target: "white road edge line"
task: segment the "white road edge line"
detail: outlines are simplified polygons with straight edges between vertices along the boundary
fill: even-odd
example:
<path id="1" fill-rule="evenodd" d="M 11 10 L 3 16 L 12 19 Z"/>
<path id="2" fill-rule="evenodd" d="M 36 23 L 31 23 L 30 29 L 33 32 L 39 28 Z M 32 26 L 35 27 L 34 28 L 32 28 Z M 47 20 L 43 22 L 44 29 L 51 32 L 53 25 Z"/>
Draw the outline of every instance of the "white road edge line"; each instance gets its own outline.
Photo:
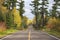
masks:
<path id="1" fill-rule="evenodd" d="M 0 40 L 2 40 L 11 36 L 13 35 L 9 35 L 1 39 Z"/>
<path id="2" fill-rule="evenodd" d="M 30 39 L 31 35 L 31 32 L 29 30 L 28 36 L 28 40 L 32 40 Z"/>
<path id="3" fill-rule="evenodd" d="M 60 40 L 60 39 L 56 37 L 45 32 L 47 34 L 51 37 L 56 38 L 54 39 Z"/>
<path id="4" fill-rule="evenodd" d="M 7 35 L 7 36 L 0 39 L 1 40 L 2 40 L 11 36 L 13 35 L 11 34 L 12 35 Z M 15 33 L 17 33 L 16 31 Z"/>

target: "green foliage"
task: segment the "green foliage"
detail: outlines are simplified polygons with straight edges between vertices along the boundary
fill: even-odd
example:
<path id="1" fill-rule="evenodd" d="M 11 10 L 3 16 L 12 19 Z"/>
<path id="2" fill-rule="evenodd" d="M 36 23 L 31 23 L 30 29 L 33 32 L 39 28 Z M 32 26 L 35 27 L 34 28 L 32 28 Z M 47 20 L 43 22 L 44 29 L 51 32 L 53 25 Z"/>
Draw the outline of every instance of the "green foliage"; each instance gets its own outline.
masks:
<path id="1" fill-rule="evenodd" d="M 48 14 L 47 7 L 48 6 L 47 3 L 48 5 L 48 0 L 43 0 L 41 1 L 43 2 L 38 2 L 42 0 L 40 0 L 35 0 L 31 2 L 33 3 L 29 5 L 33 6 L 32 13 L 35 15 L 36 19 L 35 17 L 36 24 L 34 24 L 38 27 L 39 26 L 44 26 L 46 23 L 46 21 L 45 21 L 47 18 Z M 46 18 L 46 19 L 44 17 L 45 14 Z M 46 8 L 44 7 L 45 5 L 46 7 Z M 41 6 L 43 7 L 38 7 Z"/>
<path id="2" fill-rule="evenodd" d="M 12 27 L 13 29 L 14 25 L 14 17 L 11 12 L 10 10 L 10 12 L 6 14 L 6 24 L 8 27 L 6 28 L 11 28 Z"/>
<path id="3" fill-rule="evenodd" d="M 23 19 L 23 13 L 25 12 L 23 8 L 24 8 L 24 1 L 23 0 L 19 0 L 22 2 L 19 2 L 19 7 L 21 8 L 18 9 L 20 13 L 20 15 Z"/>
<path id="4" fill-rule="evenodd" d="M 60 13 L 58 10 L 59 8 L 60 10 L 60 8 L 57 7 L 60 6 L 60 2 L 59 4 L 60 0 L 54 0 L 55 3 L 53 4 L 52 9 L 50 15 L 51 13 L 51 17 L 53 17 L 57 18 L 58 16 L 56 15 L 60 15 L 59 13 Z"/>
<path id="5" fill-rule="evenodd" d="M 60 19 L 57 19 L 56 22 L 56 24 L 54 28 L 56 31 L 60 32 Z"/>
<path id="6" fill-rule="evenodd" d="M 52 30 L 47 32 L 50 33 L 48 34 L 58 37 L 56 38 L 60 38 L 60 32 Z"/>
<path id="7" fill-rule="evenodd" d="M 6 22 L 7 28 L 12 28 L 10 27 L 15 28 L 16 24 L 14 24 L 14 16 L 12 12 L 12 11 L 14 8 L 15 6 L 16 8 L 16 4 L 17 0 L 5 0 L 3 4 L 3 6 L 7 7 L 8 12 L 6 14 Z M 12 5 L 11 6 L 11 4 L 12 4 Z"/>
<path id="8" fill-rule="evenodd" d="M 27 29 L 28 28 L 27 23 L 28 18 L 25 16 L 23 16 L 22 23 L 21 22 L 22 29 Z"/>
<path id="9" fill-rule="evenodd" d="M 39 20 L 40 20 L 39 17 L 40 15 L 41 17 L 38 6 L 40 6 L 40 5 L 39 1 L 41 0 L 33 0 L 35 1 L 31 1 L 33 2 L 29 5 L 33 6 L 34 9 L 32 10 L 32 14 L 36 15 L 35 16 L 36 25 L 38 26 Z"/>
<path id="10" fill-rule="evenodd" d="M 0 12 L 0 21 L 4 21 L 3 15 L 1 11 Z"/>
<path id="11" fill-rule="evenodd" d="M 25 16 L 24 15 L 23 22 L 24 28 L 27 28 L 27 22 L 28 18 Z"/>
<path id="12" fill-rule="evenodd" d="M 8 7 L 6 8 L 10 10 L 15 9 L 14 8 L 16 5 L 17 0 L 5 0 L 3 4 L 3 6 Z M 11 6 L 11 4 L 12 4 L 12 5 Z M 13 9 L 11 9 L 11 8 L 12 8 Z"/>
<path id="13" fill-rule="evenodd" d="M 17 32 L 19 30 L 13 29 L 7 29 L 6 31 L 0 32 L 0 38 L 1 38 L 7 35 Z"/>
<path id="14" fill-rule="evenodd" d="M 19 29 L 21 29 L 21 16 L 18 14 L 20 14 L 18 10 L 17 11 L 15 7 L 12 12 L 14 16 L 14 24 L 16 24 L 16 28 Z"/>

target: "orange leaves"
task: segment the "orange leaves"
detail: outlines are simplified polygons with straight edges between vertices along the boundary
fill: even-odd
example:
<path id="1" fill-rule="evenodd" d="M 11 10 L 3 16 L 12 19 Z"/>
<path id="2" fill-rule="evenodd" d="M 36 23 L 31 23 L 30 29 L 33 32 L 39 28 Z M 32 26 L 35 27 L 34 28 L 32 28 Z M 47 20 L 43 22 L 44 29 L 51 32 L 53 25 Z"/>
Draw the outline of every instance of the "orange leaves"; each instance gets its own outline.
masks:
<path id="1" fill-rule="evenodd" d="M 56 20 L 55 18 L 52 19 L 51 17 L 47 23 L 47 28 L 50 28 L 51 29 L 55 26 Z"/>
<path id="2" fill-rule="evenodd" d="M 4 22 L 0 22 L 0 32 L 2 32 L 6 30 L 6 26 Z"/>
<path id="3" fill-rule="evenodd" d="M 60 19 L 52 18 L 51 17 L 47 23 L 47 28 L 52 29 L 60 30 Z"/>

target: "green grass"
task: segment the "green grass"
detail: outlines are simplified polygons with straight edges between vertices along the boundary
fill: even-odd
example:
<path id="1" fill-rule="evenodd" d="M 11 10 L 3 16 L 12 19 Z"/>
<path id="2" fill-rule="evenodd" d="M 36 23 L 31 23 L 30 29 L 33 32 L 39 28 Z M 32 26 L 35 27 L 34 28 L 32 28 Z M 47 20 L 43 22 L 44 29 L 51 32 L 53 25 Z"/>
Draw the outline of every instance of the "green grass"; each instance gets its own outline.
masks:
<path id="1" fill-rule="evenodd" d="M 54 31 L 48 31 L 48 33 L 56 37 L 60 38 L 60 32 Z"/>
<path id="2" fill-rule="evenodd" d="M 56 36 L 54 37 L 60 38 L 60 32 L 59 32 L 56 30 L 51 30 L 44 28 L 44 31 L 51 35 Z"/>
<path id="3" fill-rule="evenodd" d="M 7 29 L 6 31 L 0 32 L 0 38 L 4 37 L 5 36 L 13 33 L 19 31 L 15 29 Z"/>

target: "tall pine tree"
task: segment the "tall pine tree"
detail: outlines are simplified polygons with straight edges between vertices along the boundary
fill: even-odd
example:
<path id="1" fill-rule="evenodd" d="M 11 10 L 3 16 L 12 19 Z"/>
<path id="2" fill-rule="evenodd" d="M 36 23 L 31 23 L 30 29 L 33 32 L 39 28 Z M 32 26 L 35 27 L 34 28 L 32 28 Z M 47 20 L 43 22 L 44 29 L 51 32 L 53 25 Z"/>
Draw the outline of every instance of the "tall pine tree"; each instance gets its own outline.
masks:
<path id="1" fill-rule="evenodd" d="M 14 8 L 15 6 L 16 8 L 16 4 L 17 0 L 5 0 L 3 4 L 3 6 L 7 7 L 8 12 L 6 14 L 6 23 L 8 27 L 7 28 L 15 27 L 14 26 L 14 16 L 11 12 Z"/>
<path id="2" fill-rule="evenodd" d="M 39 18 L 38 17 L 40 16 L 39 13 L 40 15 L 39 10 L 40 3 L 38 2 L 41 0 L 33 0 L 35 1 L 31 1 L 33 2 L 29 5 L 33 6 L 32 12 L 35 16 L 36 20 L 36 25 L 34 26 L 38 27 L 39 22 Z"/>
<path id="3" fill-rule="evenodd" d="M 45 22 L 44 24 L 45 19 L 44 21 L 44 14 L 46 17 L 48 13 L 47 8 L 48 0 L 36 0 L 32 1 L 31 7 L 32 5 L 34 9 L 33 8 L 32 13 L 35 15 L 36 19 L 36 25 L 39 26 L 37 25 L 43 26 L 44 26 Z M 41 3 L 41 1 L 42 1 L 42 2 Z M 40 25 L 40 24 L 41 24 L 42 25 Z"/>
<path id="4" fill-rule="evenodd" d="M 48 13 L 47 8 L 48 10 L 48 5 L 46 4 L 50 4 L 48 2 L 48 0 L 40 0 L 42 1 L 41 6 L 43 7 L 40 7 L 41 11 L 41 26 L 43 27 L 45 25 L 45 21 L 44 17 L 47 16 Z"/>
<path id="5" fill-rule="evenodd" d="M 59 4 L 60 0 L 54 0 L 55 3 L 54 3 L 52 7 L 51 14 L 52 18 L 55 17 L 56 18 L 60 16 L 60 14 L 58 10 L 59 9 L 58 6 L 60 6 L 60 2 Z"/>
<path id="6" fill-rule="evenodd" d="M 21 7 L 17 10 L 19 10 L 22 21 L 21 25 L 22 27 L 23 28 L 24 28 L 24 24 L 23 26 L 24 22 L 23 15 L 25 11 L 24 10 L 24 0 L 20 0 L 20 2 L 17 2 L 20 4 L 17 6 Z"/>

